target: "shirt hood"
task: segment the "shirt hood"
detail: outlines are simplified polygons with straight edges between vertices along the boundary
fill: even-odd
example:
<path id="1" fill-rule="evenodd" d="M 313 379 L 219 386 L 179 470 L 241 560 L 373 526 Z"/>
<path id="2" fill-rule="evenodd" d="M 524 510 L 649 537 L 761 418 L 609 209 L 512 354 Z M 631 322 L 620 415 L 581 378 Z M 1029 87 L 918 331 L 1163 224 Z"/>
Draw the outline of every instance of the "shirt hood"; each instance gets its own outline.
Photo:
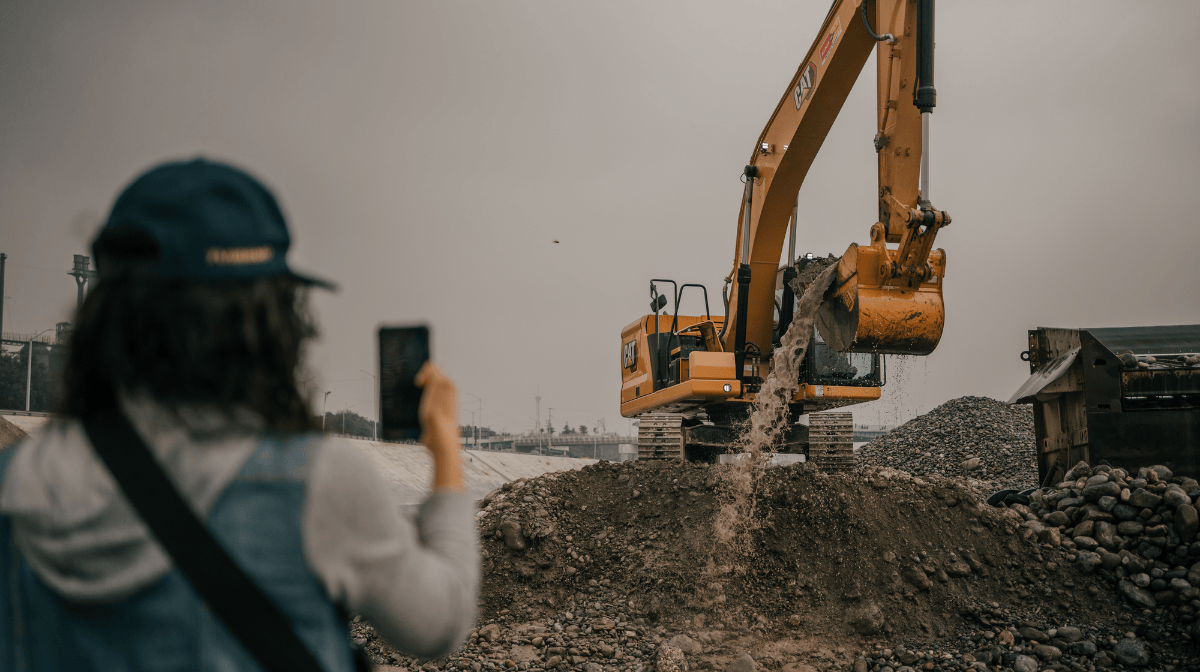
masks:
<path id="1" fill-rule="evenodd" d="M 124 497 L 105 466 L 95 454 L 79 421 L 55 420 L 17 445 L 0 489 L 0 514 L 11 517 L 14 543 L 41 580 L 66 599 L 83 603 L 102 603 L 122 600 L 159 580 L 173 564 Z M 189 505 L 203 518 L 254 451 L 263 427 L 262 419 L 247 411 L 221 412 L 211 408 L 189 407 L 171 411 L 144 395 L 122 395 L 121 408 Z"/>

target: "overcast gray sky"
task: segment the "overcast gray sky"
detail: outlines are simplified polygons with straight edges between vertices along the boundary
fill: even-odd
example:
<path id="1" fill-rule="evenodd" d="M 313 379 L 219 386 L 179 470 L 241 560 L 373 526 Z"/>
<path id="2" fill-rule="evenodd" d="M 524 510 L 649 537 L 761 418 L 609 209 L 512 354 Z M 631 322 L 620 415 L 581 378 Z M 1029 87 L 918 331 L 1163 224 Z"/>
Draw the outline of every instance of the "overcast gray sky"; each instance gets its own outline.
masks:
<path id="1" fill-rule="evenodd" d="M 372 415 L 372 379 L 377 324 L 428 321 L 433 327 L 435 355 L 460 385 L 464 409 L 483 403 L 483 422 L 498 430 L 531 429 L 537 392 L 559 428 L 605 420 L 609 430 L 629 430 L 618 409 L 620 329 L 645 312 L 651 276 L 705 283 L 715 301 L 732 262 L 741 187 L 738 177 L 762 128 L 820 27 L 829 2 L 320 2 L 315 0 L 172 2 L 5 2 L 0 7 L 0 246 L 8 255 L 4 331 L 37 332 L 69 317 L 75 297 L 70 258 L 83 252 L 116 193 L 137 172 L 161 160 L 201 154 L 243 165 L 274 188 L 293 226 L 293 265 L 336 280 L 341 290 L 314 298 L 324 337 L 311 359 L 330 406 Z M 1026 330 L 1038 326 L 1090 327 L 1200 322 L 1200 209 L 1200 61 L 1194 49 L 1200 2 L 976 2 L 941 0 L 937 22 L 937 106 L 931 138 L 933 200 L 955 220 L 937 239 L 948 255 L 945 334 L 932 357 L 891 363 L 883 400 L 855 408 L 857 421 L 895 423 L 962 394 L 1007 398 L 1024 379 Z M 802 188 L 801 251 L 842 253 L 850 242 L 865 243 L 875 218 L 874 67 L 869 62 Z"/>

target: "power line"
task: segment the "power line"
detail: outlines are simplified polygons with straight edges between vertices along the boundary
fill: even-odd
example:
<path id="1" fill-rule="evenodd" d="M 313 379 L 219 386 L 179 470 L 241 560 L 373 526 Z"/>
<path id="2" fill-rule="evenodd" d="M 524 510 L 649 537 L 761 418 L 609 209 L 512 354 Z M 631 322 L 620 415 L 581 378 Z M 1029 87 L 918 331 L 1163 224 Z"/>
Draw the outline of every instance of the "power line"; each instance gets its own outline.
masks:
<path id="1" fill-rule="evenodd" d="M 7 265 L 16 266 L 31 269 L 55 272 L 60 272 L 67 273 L 68 271 L 64 269 L 35 266 L 23 264 L 11 261 L 6 261 Z"/>

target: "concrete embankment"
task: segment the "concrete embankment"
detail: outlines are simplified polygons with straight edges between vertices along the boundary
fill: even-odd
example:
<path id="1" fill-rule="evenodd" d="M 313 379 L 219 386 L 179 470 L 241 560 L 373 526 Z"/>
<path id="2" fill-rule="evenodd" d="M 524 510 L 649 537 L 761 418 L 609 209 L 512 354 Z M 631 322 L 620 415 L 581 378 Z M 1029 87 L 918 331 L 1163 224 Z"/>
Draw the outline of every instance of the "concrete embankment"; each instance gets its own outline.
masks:
<path id="1" fill-rule="evenodd" d="M 547 473 L 577 469 L 596 463 L 596 460 L 499 452 L 466 450 L 463 462 L 468 491 L 477 499 L 481 499 L 491 491 L 507 482 L 523 478 L 533 478 Z M 409 506 L 419 504 L 427 494 L 432 478 L 432 460 L 427 450 L 421 445 L 384 443 L 358 439 L 338 439 L 350 443 L 364 452 L 378 465 L 380 472 L 392 485 L 397 505 Z"/>
<path id="2" fill-rule="evenodd" d="M 531 478 L 552 472 L 578 469 L 591 464 L 595 464 L 597 460 L 501 452 L 466 450 L 463 461 L 468 490 L 476 499 L 481 499 L 491 491 L 507 482 L 523 478 Z M 330 440 L 344 441 L 363 451 L 378 467 L 381 474 L 391 484 L 397 506 L 416 506 L 427 495 L 432 478 L 432 461 L 427 450 L 421 445 L 387 443 L 340 437 L 335 437 Z M 2 418 L 26 433 L 37 431 L 51 418 L 43 416 L 0 414 Z"/>

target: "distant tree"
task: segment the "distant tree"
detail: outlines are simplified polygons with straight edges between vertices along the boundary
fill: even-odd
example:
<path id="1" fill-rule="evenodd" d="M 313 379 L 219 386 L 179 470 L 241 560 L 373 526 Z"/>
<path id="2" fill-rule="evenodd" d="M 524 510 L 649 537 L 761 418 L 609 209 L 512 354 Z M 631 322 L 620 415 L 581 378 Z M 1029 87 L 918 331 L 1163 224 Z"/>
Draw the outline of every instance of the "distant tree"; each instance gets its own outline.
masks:
<path id="1" fill-rule="evenodd" d="M 23 411 L 26 407 L 26 387 L 30 372 L 28 368 L 28 346 L 19 352 L 0 352 L 0 408 Z M 33 359 L 32 378 L 32 393 L 30 397 L 30 410 L 38 412 L 47 412 L 51 410 L 51 391 L 56 388 L 55 381 L 50 380 L 50 372 L 46 356 L 41 353 Z"/>
<path id="2" fill-rule="evenodd" d="M 580 425 L 578 429 L 579 433 L 583 435 L 587 435 L 588 433 L 588 427 L 585 425 Z"/>
<path id="3" fill-rule="evenodd" d="M 327 412 L 325 422 L 325 432 L 365 438 L 372 438 L 374 429 L 373 421 L 348 409 L 337 413 Z"/>
<path id="4" fill-rule="evenodd" d="M 27 372 L 24 359 L 20 354 L 13 352 L 0 352 L 0 408 L 16 410 L 23 410 L 25 406 L 25 392 Z"/>
<path id="5" fill-rule="evenodd" d="M 564 435 L 574 434 L 575 430 L 568 425 L 570 424 L 564 424 L 564 427 L 561 433 Z"/>

